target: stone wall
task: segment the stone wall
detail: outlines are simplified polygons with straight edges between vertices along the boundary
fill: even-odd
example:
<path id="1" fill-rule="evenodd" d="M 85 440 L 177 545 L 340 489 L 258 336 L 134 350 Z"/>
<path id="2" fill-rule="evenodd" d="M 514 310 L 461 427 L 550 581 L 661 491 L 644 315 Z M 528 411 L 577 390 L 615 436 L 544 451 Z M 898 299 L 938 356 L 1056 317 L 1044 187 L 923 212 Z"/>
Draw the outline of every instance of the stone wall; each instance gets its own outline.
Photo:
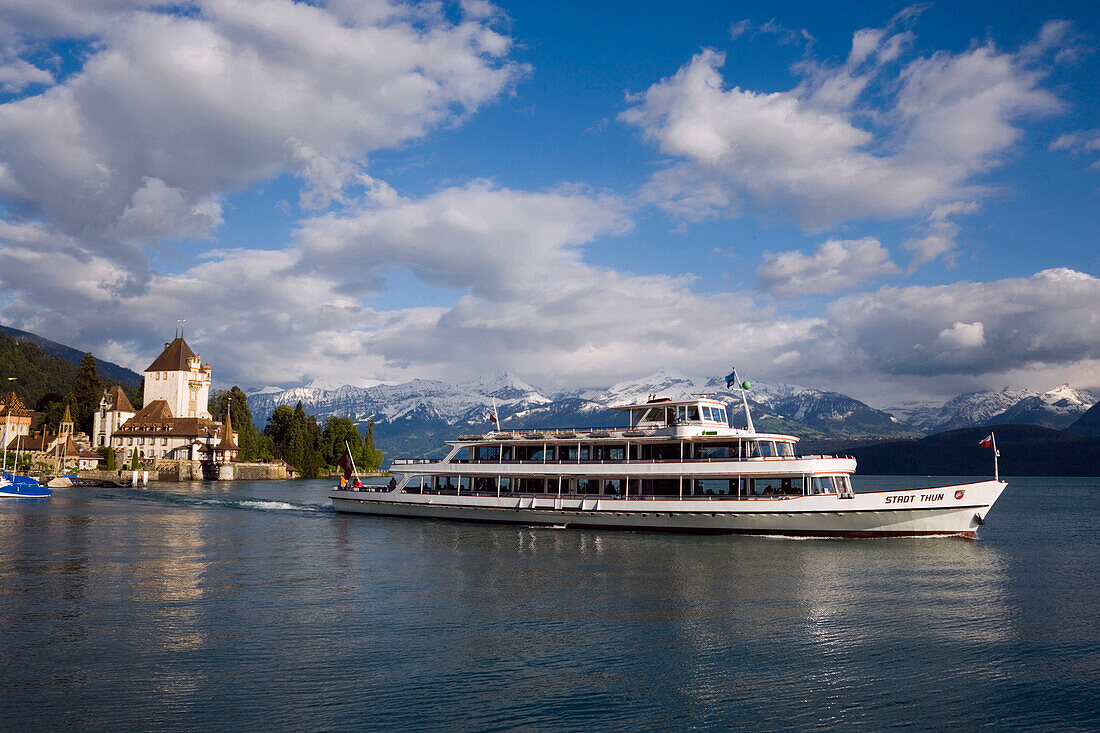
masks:
<path id="1" fill-rule="evenodd" d="M 214 466 L 198 461 L 157 459 L 148 470 L 148 480 L 173 482 L 199 480 L 279 480 L 288 478 L 286 463 L 256 463 L 236 462 Z M 79 477 L 92 480 L 109 481 L 130 485 L 132 478 L 132 471 L 123 468 L 121 474 L 117 471 L 93 470 L 79 471 Z M 138 471 L 139 481 L 143 471 Z"/>

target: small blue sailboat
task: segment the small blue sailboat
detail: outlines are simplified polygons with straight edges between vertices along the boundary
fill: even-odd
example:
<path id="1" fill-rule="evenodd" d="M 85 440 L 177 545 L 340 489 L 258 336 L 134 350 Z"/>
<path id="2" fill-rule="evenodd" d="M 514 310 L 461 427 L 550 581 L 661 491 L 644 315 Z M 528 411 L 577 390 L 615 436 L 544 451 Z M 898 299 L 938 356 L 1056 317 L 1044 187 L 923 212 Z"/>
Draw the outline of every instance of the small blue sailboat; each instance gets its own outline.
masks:
<path id="1" fill-rule="evenodd" d="M 29 476 L 19 475 L 0 470 L 0 498 L 47 498 L 53 495 L 53 490 L 40 485 L 37 479 Z"/>

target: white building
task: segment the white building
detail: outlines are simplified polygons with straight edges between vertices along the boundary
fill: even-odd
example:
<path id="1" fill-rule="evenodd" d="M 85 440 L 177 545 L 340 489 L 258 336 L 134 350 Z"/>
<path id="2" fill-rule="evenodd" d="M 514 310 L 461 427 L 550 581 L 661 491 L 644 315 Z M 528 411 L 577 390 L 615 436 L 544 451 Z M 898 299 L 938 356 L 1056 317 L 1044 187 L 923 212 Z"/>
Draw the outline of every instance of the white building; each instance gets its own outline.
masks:
<path id="1" fill-rule="evenodd" d="M 140 459 L 174 459 L 197 460 L 210 455 L 226 455 L 213 450 L 224 440 L 225 428 L 213 420 L 208 408 L 211 368 L 209 364 L 204 365 L 181 337 L 165 344 L 164 350 L 144 372 L 144 408 L 135 412 L 123 393 L 116 388 L 106 393 L 96 414 L 93 434 L 96 445 L 110 445 L 122 461 L 129 461 L 135 456 Z M 237 437 L 230 433 L 233 444 Z"/>
<path id="2" fill-rule="evenodd" d="M 144 403 L 148 405 L 157 400 L 165 400 L 173 416 L 179 418 L 211 418 L 207 406 L 211 381 L 211 368 L 209 364 L 202 365 L 199 358 L 180 336 L 165 345 L 163 353 L 144 371 Z"/>
<path id="3" fill-rule="evenodd" d="M 97 448 L 110 445 L 110 438 L 126 421 L 133 417 L 136 413 L 129 400 L 120 387 L 116 385 L 105 392 L 100 405 L 93 418 L 92 446 Z"/>

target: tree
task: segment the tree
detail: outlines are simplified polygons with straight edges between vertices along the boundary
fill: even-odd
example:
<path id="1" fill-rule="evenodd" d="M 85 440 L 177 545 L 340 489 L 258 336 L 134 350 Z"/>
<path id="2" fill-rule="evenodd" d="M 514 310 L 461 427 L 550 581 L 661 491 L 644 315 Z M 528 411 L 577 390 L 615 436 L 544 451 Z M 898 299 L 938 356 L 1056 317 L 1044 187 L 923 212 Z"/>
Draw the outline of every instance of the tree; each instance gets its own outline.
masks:
<path id="1" fill-rule="evenodd" d="M 325 466 L 321 451 L 322 432 L 314 416 L 305 416 L 301 401 L 293 410 L 287 406 L 280 406 L 275 409 L 264 431 L 264 435 L 270 439 L 272 451 L 276 457 L 280 458 L 296 468 L 303 478 L 315 478 Z"/>
<path id="2" fill-rule="evenodd" d="M 76 431 L 91 434 L 93 425 L 93 417 L 100 404 L 102 396 L 102 385 L 98 374 L 97 361 L 91 353 L 86 353 L 79 364 L 72 393 L 72 414 Z"/>
<path id="3" fill-rule="evenodd" d="M 116 470 L 117 455 L 114 449 L 108 446 L 103 446 L 96 449 L 97 453 L 104 459 L 104 466 L 105 470 L 110 471 Z"/>
<path id="4" fill-rule="evenodd" d="M 356 468 L 364 472 L 377 470 L 381 463 L 383 454 L 373 447 L 373 421 L 368 422 L 366 439 L 359 431 L 356 425 L 347 417 L 332 416 L 326 420 L 321 442 L 322 456 L 329 467 L 334 467 L 347 448 L 351 449 Z"/>
<path id="5" fill-rule="evenodd" d="M 214 419 L 223 423 L 227 412 L 231 415 L 233 428 L 238 434 L 239 457 L 243 461 L 251 461 L 271 459 L 270 441 L 265 441 L 254 425 L 252 415 L 247 403 L 247 395 L 237 386 L 233 386 L 230 391 L 218 390 L 211 395 L 209 409 Z"/>
<path id="6" fill-rule="evenodd" d="M 71 402 L 72 396 L 70 395 L 59 401 L 49 403 L 39 418 L 37 423 L 37 427 L 42 430 L 55 434 L 59 433 L 59 426 L 64 414 L 66 406 L 70 407 L 71 412 L 72 408 Z"/>

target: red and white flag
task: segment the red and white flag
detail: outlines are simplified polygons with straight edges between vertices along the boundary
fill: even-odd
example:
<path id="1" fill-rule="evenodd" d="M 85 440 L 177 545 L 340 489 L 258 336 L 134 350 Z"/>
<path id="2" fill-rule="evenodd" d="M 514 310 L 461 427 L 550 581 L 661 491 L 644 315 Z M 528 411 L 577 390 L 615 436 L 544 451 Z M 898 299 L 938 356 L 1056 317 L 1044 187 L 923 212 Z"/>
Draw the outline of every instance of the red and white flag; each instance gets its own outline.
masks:
<path id="1" fill-rule="evenodd" d="M 992 433 L 984 439 L 980 441 L 979 446 L 982 447 L 991 447 L 993 442 L 993 435 Z"/>
<path id="2" fill-rule="evenodd" d="M 490 410 L 488 413 L 488 418 L 493 425 L 498 425 L 498 420 L 496 414 Z"/>

